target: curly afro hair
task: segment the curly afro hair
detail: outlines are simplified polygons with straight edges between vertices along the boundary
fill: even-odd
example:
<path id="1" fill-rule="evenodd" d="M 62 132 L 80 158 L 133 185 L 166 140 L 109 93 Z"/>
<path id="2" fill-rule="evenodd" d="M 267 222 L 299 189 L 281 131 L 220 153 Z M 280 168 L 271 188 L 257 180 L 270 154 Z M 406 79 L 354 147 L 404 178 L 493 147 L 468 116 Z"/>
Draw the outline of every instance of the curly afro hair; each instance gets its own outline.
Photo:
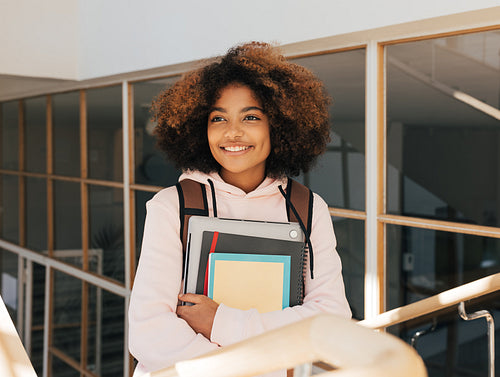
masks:
<path id="1" fill-rule="evenodd" d="M 319 155 L 323 153 L 329 140 L 329 125 L 328 106 L 330 101 L 322 83 L 312 72 L 302 66 L 289 62 L 279 53 L 278 49 L 266 43 L 252 42 L 231 48 L 226 55 L 199 69 L 187 73 L 170 88 L 161 93 L 154 101 L 152 109 L 154 118 L 157 122 L 155 130 L 159 146 L 176 165 L 181 170 L 197 170 L 207 173 L 219 171 L 220 167 L 210 152 L 207 135 L 208 115 L 223 89 L 232 83 L 249 87 L 261 102 L 264 112 L 268 116 L 270 128 L 271 151 L 266 161 L 266 175 L 272 177 L 295 176 L 308 171 Z"/>

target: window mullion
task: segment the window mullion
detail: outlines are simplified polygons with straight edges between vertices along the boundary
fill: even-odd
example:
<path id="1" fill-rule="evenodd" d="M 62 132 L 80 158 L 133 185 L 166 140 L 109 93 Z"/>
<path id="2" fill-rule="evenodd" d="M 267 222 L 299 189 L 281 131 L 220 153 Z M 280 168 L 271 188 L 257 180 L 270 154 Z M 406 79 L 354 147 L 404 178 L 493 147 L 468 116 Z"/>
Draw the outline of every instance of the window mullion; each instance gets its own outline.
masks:
<path id="1" fill-rule="evenodd" d="M 385 195 L 383 190 L 384 164 L 384 151 L 379 148 L 383 148 L 384 135 L 380 130 L 380 115 L 381 109 L 380 102 L 384 98 L 380 98 L 383 91 L 379 86 L 383 84 L 383 80 L 380 80 L 380 56 L 382 49 L 376 41 L 371 41 L 367 44 L 366 61 L 366 188 L 365 261 L 365 318 L 372 318 L 384 310 L 384 257 L 383 223 L 378 222 L 378 214 L 383 212 Z"/>

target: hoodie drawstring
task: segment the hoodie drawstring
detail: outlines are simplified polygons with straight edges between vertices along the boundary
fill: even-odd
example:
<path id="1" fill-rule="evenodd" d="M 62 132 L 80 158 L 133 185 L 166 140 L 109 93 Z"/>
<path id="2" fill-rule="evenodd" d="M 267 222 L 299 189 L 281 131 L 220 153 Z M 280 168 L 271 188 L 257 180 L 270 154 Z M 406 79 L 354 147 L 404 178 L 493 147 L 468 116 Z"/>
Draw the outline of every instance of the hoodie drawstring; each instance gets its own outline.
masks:
<path id="1" fill-rule="evenodd" d="M 211 190 L 212 197 L 213 211 L 214 217 L 218 217 L 217 212 L 217 207 L 215 191 L 214 185 L 211 179 L 208 179 L 208 182 L 210 186 Z"/>

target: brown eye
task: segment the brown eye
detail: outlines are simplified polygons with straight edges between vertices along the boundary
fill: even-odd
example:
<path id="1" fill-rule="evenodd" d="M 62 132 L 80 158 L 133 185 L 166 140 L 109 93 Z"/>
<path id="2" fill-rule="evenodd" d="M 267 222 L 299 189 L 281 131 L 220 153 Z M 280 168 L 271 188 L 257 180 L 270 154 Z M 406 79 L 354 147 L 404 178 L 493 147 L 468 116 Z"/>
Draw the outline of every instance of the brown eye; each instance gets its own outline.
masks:
<path id="1" fill-rule="evenodd" d="M 213 117 L 212 117 L 210 121 L 213 122 L 220 122 L 226 120 L 221 116 L 215 116 Z"/>
<path id="2" fill-rule="evenodd" d="M 256 116 L 252 115 L 247 115 L 245 118 L 245 120 L 259 120 L 261 119 Z"/>

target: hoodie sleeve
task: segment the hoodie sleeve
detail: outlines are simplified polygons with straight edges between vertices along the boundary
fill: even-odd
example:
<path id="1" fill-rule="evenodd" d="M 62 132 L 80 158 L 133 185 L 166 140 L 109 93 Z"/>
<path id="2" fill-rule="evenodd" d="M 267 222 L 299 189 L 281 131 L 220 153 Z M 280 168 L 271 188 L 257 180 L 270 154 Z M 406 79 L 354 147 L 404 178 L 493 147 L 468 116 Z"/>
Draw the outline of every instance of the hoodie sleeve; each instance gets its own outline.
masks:
<path id="1" fill-rule="evenodd" d="M 215 316 L 211 334 L 211 341 L 223 346 L 229 345 L 247 338 L 319 313 L 331 313 L 347 318 L 351 318 L 351 312 L 345 296 L 345 292 L 341 269 L 341 261 L 336 249 L 336 240 L 331 219 L 327 205 L 322 198 L 314 194 L 313 218 L 311 239 L 314 253 L 314 279 L 307 273 L 305 284 L 305 297 L 302 305 L 288 308 L 281 311 L 261 313 L 254 309 L 244 311 L 220 304 Z"/>
<path id="2" fill-rule="evenodd" d="M 139 368 L 144 371 L 152 371 L 169 366 L 180 360 L 192 358 L 217 348 L 216 344 L 212 343 L 202 335 L 195 333 L 185 321 L 177 317 L 176 310 L 178 299 L 178 295 L 181 289 L 182 269 L 182 246 L 179 233 L 178 199 L 175 186 L 162 191 L 147 203 L 147 213 L 140 259 L 131 296 L 129 310 L 129 348 L 131 353 L 139 362 Z"/>

